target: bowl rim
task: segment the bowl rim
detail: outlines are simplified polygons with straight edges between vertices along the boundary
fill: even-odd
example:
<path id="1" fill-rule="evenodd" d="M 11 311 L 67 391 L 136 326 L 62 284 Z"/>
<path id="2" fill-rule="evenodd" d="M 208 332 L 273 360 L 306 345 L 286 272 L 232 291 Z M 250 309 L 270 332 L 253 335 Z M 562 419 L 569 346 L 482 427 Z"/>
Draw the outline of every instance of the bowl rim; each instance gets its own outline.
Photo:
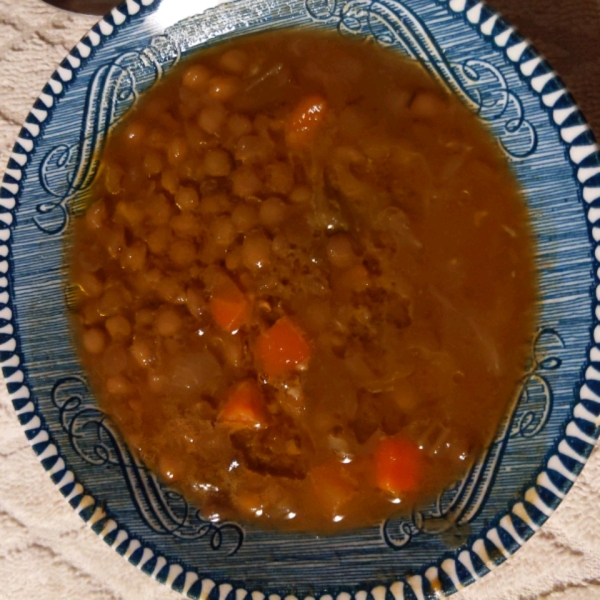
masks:
<path id="1" fill-rule="evenodd" d="M 590 455 L 600 432 L 600 386 L 592 383 L 600 381 L 600 373 L 592 364 L 600 362 L 600 328 L 595 323 L 600 291 L 597 267 L 600 257 L 600 210 L 600 187 L 594 184 L 594 178 L 600 171 L 600 152 L 588 124 L 565 85 L 538 51 L 494 10 L 477 0 L 431 0 L 437 5 L 444 5 L 505 56 L 538 99 L 567 149 L 566 155 L 578 188 L 578 200 L 584 209 L 594 268 L 594 288 L 591 293 L 593 315 L 590 321 L 590 338 L 579 384 L 573 395 L 563 434 L 556 439 L 541 468 L 535 472 L 537 482 L 524 493 L 524 500 L 515 503 L 486 530 L 484 539 L 497 550 L 491 557 L 481 536 L 454 557 L 432 563 L 424 572 L 368 590 L 355 593 L 357 600 L 366 600 L 369 594 L 376 600 L 390 593 L 398 600 L 404 597 L 405 586 L 418 598 L 424 598 L 425 588 L 434 589 L 442 570 L 454 589 L 444 589 L 443 594 L 452 594 L 481 577 L 515 553 L 546 521 L 564 497 L 564 493 L 553 486 L 546 470 L 558 470 L 568 481 L 565 491 L 569 491 Z M 237 588 L 226 581 L 213 581 L 210 575 L 184 569 L 178 562 L 170 562 L 154 549 L 139 543 L 136 536 L 108 515 L 98 500 L 89 494 L 69 469 L 65 459 L 44 427 L 44 417 L 32 400 L 26 376 L 22 369 L 18 337 L 11 325 L 14 319 L 11 300 L 14 288 L 11 270 L 10 238 L 19 195 L 22 191 L 22 174 L 36 146 L 35 140 L 43 132 L 43 124 L 77 72 L 97 47 L 116 34 L 136 15 L 143 16 L 169 0 L 125 0 L 96 23 L 65 57 L 42 90 L 26 119 L 11 153 L 0 190 L 0 273 L 6 276 L 0 278 L 0 318 L 10 324 L 10 334 L 0 346 L 4 359 L 0 364 L 16 414 L 36 455 L 65 498 L 88 525 L 115 550 L 129 540 L 122 554 L 130 562 L 173 590 L 193 598 L 206 598 L 217 593 L 224 599 L 232 592 L 254 593 L 260 590 Z M 594 425 L 594 436 L 587 435 L 579 426 L 578 421 Z M 513 523 L 514 516 L 526 525 L 525 534 L 519 533 Z M 582 444 L 575 450 L 566 438 L 576 439 Z M 350 596 L 342 591 L 337 595 L 338 600 L 349 600 Z M 536 484 L 544 489 L 543 499 L 536 489 Z M 468 574 L 459 578 L 457 567 Z M 147 564 L 155 564 L 152 571 L 143 568 Z M 571 125 L 573 115 L 577 117 L 577 125 Z M 58 458 L 49 465 L 47 458 Z M 560 456 L 570 459 L 566 465 Z M 512 541 L 507 547 L 503 539 Z M 522 60 L 527 49 L 527 60 Z M 537 510 L 526 510 L 533 505 Z"/>

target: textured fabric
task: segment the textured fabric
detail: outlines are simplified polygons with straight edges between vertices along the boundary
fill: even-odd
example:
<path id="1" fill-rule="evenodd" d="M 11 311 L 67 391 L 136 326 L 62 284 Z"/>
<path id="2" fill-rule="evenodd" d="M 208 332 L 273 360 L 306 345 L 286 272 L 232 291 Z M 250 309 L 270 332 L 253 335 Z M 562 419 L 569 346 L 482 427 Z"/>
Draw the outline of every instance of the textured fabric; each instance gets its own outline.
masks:
<path id="1" fill-rule="evenodd" d="M 0 381 L 0 598 L 14 600 L 139 600 L 176 598 L 181 597 L 153 581 L 128 564 L 89 530 L 63 499 L 41 467 L 27 443 Z M 456 600 L 600 600 L 600 453 L 595 451 L 570 494 L 540 532 L 516 555 L 486 577 L 455 596 Z M 93 17 L 73 16 L 46 6 L 39 0 L 0 0 L 0 177 L 19 128 L 35 98 L 59 61 L 95 21 Z M 600 0 L 495 0 L 490 3 L 503 12 L 546 56 L 568 85 L 595 130 L 600 133 Z"/>

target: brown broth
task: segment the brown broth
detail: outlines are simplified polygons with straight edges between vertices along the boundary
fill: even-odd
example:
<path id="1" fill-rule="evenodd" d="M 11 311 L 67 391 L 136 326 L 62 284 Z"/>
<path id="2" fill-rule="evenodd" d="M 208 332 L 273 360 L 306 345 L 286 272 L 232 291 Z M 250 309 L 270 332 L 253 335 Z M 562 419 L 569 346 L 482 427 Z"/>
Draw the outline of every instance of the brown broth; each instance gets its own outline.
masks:
<path id="1" fill-rule="evenodd" d="M 250 36 L 194 55 L 145 96 L 109 137 L 90 205 L 76 223 L 70 275 L 80 292 L 74 320 L 82 360 L 105 411 L 113 418 L 129 446 L 152 469 L 200 507 L 206 519 L 235 519 L 271 527 L 325 532 L 371 524 L 433 496 L 461 477 L 490 441 L 522 377 L 534 322 L 535 279 L 532 242 L 524 204 L 500 149 L 482 124 L 455 98 L 445 93 L 418 65 L 374 44 L 322 33 L 289 30 Z"/>

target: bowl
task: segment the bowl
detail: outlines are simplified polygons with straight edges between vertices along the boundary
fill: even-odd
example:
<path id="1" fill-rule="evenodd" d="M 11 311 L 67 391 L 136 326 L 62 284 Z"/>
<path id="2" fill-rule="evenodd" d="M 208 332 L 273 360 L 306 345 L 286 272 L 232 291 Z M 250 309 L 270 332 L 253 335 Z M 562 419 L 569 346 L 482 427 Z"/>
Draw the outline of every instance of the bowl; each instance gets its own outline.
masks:
<path id="1" fill-rule="evenodd" d="M 79 515 L 114 549 L 147 574 L 192 598 L 242 599 L 248 592 L 257 600 L 263 595 L 371 599 L 431 598 L 448 595 L 479 578 L 516 551 L 547 519 L 574 482 L 596 441 L 600 411 L 600 334 L 595 330 L 597 241 L 600 237 L 600 160 L 591 131 L 561 81 L 531 46 L 489 8 L 469 0 L 324 0 L 214 3 L 167 0 L 129 0 L 100 21 L 69 54 L 51 78 L 27 118 L 10 159 L 0 193 L 0 286 L 0 361 L 14 407 L 28 439 L 45 469 Z M 531 345 L 530 364 L 518 391 L 518 400 L 507 414 L 492 445 L 460 483 L 408 518 L 389 520 L 378 526 L 328 537 L 258 530 L 231 522 L 209 523 L 177 494 L 166 487 L 133 458 L 89 390 L 69 334 L 67 282 L 61 258 L 65 239 L 71 232 L 72 208 L 85 200 L 97 168 L 95 150 L 101 147 L 112 124 L 149 88 L 194 48 L 241 34 L 290 25 L 329 28 L 345 35 L 368 36 L 421 62 L 444 85 L 462 98 L 488 125 L 503 148 L 524 191 L 537 243 L 537 265 L 540 283 L 539 326 Z"/>

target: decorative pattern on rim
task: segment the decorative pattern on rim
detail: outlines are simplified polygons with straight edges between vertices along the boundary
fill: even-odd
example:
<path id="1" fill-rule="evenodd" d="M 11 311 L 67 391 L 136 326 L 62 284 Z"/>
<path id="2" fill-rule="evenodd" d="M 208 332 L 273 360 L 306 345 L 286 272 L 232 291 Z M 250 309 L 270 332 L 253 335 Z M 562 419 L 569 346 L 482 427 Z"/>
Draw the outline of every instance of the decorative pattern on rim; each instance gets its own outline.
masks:
<path id="1" fill-rule="evenodd" d="M 251 591 L 225 583 L 218 585 L 212 580 L 167 559 L 144 543 L 110 516 L 99 501 L 87 492 L 68 467 L 45 427 L 26 382 L 20 350 L 14 333 L 10 249 L 11 228 L 24 169 L 53 107 L 84 62 L 103 41 L 114 33 L 132 17 L 153 4 L 156 0 L 128 0 L 98 23 L 69 54 L 49 81 L 25 122 L 12 154 L 0 190 L 0 359 L 6 383 L 17 414 L 29 441 L 41 462 L 74 509 L 104 540 L 132 563 L 159 581 L 192 598 L 242 599 Z M 584 379 L 577 393 L 577 399 L 561 439 L 547 458 L 533 485 L 525 491 L 523 500 L 513 504 L 482 537 L 471 542 L 468 547 L 419 573 L 388 585 L 356 591 L 355 600 L 383 600 L 390 593 L 395 600 L 432 598 L 452 593 L 479 578 L 514 552 L 536 531 L 553 511 L 575 480 L 593 447 L 600 422 L 600 310 L 596 302 L 600 297 L 600 288 L 596 288 L 594 307 L 594 325 Z M 437 0 L 502 52 L 538 96 L 568 148 L 568 157 L 574 169 L 586 210 L 591 238 L 594 243 L 595 269 L 600 262 L 600 175 L 600 156 L 589 128 L 561 81 L 535 50 L 497 15 L 480 2 L 472 0 Z M 360 3 L 371 10 L 392 5 L 388 0 L 376 0 Z M 334 14 L 336 0 L 319 2 Z M 511 126 L 523 127 L 526 122 L 520 114 Z M 255 590 L 252 600 L 263 600 L 264 594 Z M 349 600 L 351 594 L 340 592 L 337 600 Z M 423 41 L 416 38 L 417 49 Z"/>

